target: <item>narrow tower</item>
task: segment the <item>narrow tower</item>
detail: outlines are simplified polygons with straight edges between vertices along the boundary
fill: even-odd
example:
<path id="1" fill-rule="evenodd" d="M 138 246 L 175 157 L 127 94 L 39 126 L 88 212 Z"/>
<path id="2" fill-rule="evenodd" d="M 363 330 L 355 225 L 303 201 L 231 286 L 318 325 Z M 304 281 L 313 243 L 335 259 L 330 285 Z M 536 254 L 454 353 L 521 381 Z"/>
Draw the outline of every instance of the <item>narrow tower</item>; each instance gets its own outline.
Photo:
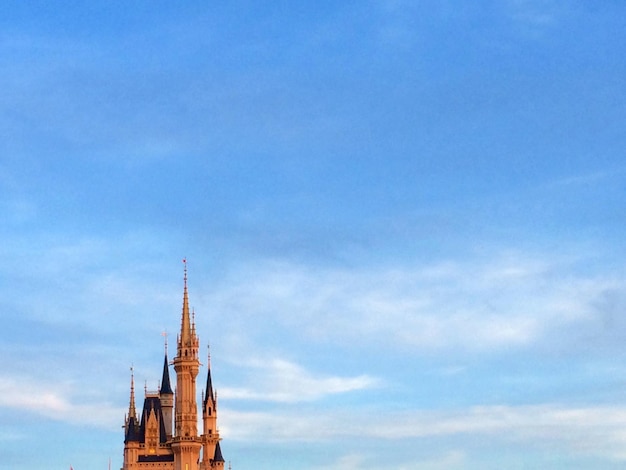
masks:
<path id="1" fill-rule="evenodd" d="M 203 445 L 203 456 L 201 468 L 203 470 L 217 469 L 222 470 L 224 467 L 224 461 L 221 451 L 219 442 L 220 440 L 219 431 L 217 427 L 217 394 L 212 385 L 210 353 L 209 352 L 207 363 L 207 381 L 202 404 L 203 410 L 203 433 L 202 437 Z"/>
<path id="2" fill-rule="evenodd" d="M 167 338 L 164 332 L 165 340 L 165 354 L 162 378 L 159 393 L 165 429 L 168 442 L 172 438 L 173 422 L 174 393 L 171 387 L 169 373 L 167 349 Z"/>
<path id="3" fill-rule="evenodd" d="M 175 412 L 175 430 L 171 446 L 175 456 L 175 470 L 198 470 L 200 453 L 202 446 L 201 438 L 198 434 L 197 427 L 196 380 L 200 364 L 198 357 L 199 340 L 195 332 L 195 325 L 191 324 L 189 308 L 187 285 L 187 271 L 186 260 L 182 260 L 185 264 L 184 273 L 184 286 L 181 322 L 181 330 L 178 337 L 177 346 L 177 354 L 173 361 L 176 377 Z"/>
<path id="4" fill-rule="evenodd" d="M 125 421 L 124 460 L 123 469 L 128 470 L 134 468 L 134 462 L 136 462 L 138 457 L 140 445 L 140 425 L 137 416 L 135 402 L 134 379 L 134 372 L 131 366 L 131 378 L 130 391 L 129 410 L 128 415 Z"/>

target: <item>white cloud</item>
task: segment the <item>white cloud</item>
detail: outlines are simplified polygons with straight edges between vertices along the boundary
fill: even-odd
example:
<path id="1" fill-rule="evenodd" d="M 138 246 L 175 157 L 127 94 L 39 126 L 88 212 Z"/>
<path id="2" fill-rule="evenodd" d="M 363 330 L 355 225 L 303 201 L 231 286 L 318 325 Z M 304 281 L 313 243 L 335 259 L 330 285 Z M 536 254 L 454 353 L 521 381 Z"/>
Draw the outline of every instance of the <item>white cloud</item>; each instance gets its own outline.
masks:
<path id="1" fill-rule="evenodd" d="M 4 429 L 0 431 L 0 442 L 4 442 L 17 441 L 27 439 L 30 437 L 26 432 L 22 431 Z"/>
<path id="2" fill-rule="evenodd" d="M 451 436 L 461 437 L 468 449 L 457 449 L 443 457 L 431 460 L 424 468 L 446 468 L 445 464 L 461 463 L 473 440 L 484 447 L 513 446 L 528 449 L 559 449 L 581 455 L 594 455 L 618 461 L 626 460 L 626 454 L 623 450 L 626 444 L 626 408 L 605 406 L 570 408 L 553 404 L 531 406 L 488 406 L 446 411 L 431 411 L 379 412 L 363 409 L 334 413 L 326 412 L 304 413 L 300 410 L 293 415 L 286 412 L 249 413 L 227 409 L 222 411 L 223 434 L 230 440 L 251 439 L 261 434 L 270 441 L 299 441 L 367 439 L 381 440 L 412 440 L 432 443 L 434 438 L 448 441 Z M 350 454 L 342 463 L 349 468 L 360 468 L 361 461 L 358 456 Z M 376 415 L 376 424 L 372 425 L 371 418 Z"/>
<path id="3" fill-rule="evenodd" d="M 357 470 L 365 468 L 363 465 L 366 461 L 366 457 L 362 455 L 356 454 L 349 454 L 341 457 L 335 462 L 331 465 L 327 467 L 322 467 L 322 469 L 345 470 Z"/>
<path id="4" fill-rule="evenodd" d="M 78 330 L 80 326 L 100 331 L 113 326 L 118 333 L 125 333 L 147 323 L 146 319 L 154 320 L 154 310 L 164 312 L 171 307 L 172 317 L 163 317 L 164 322 L 171 320 L 176 324 L 176 313 L 182 297 L 182 285 L 179 290 L 176 285 L 161 286 L 160 273 L 164 272 L 162 262 L 155 261 L 149 257 L 162 248 L 153 235 L 142 231 L 122 233 L 115 242 L 99 236 L 61 236 L 53 234 L 46 234 L 30 237 L 6 237 L 0 249 L 0 259 L 7 261 L 0 266 L 0 274 L 7 280 L 0 289 L 0 294 L 12 311 L 21 312 L 22 317 L 45 324 L 64 324 Z M 15 296 L 14 291 L 29 291 L 29 295 Z M 121 321 L 128 325 L 126 331 L 119 331 Z M 159 324 L 155 328 L 162 329 L 165 325 Z M 19 259 L 15 259 L 15 253 L 20 253 Z"/>
<path id="5" fill-rule="evenodd" d="M 597 186 L 601 185 L 612 184 L 617 180 L 621 180 L 625 174 L 625 169 L 621 167 L 616 167 L 610 169 L 568 176 L 560 178 L 547 184 L 547 188 L 560 190 L 570 188 L 574 190 L 578 190 L 582 187 L 589 186 Z"/>
<path id="6" fill-rule="evenodd" d="M 88 403 L 78 403 L 75 397 L 76 391 L 70 384 L 47 383 L 37 382 L 25 377 L 5 377 L 0 384 L 0 408 L 8 408 L 19 411 L 33 413 L 54 420 L 83 425 L 114 429 L 118 428 L 123 419 L 124 409 L 114 406 L 108 402 L 93 401 Z"/>
<path id="7" fill-rule="evenodd" d="M 512 29 L 526 38 L 534 40 L 540 40 L 546 37 L 546 34 L 554 31 L 560 27 L 576 13 L 576 7 L 572 5 L 572 2 L 564 2 L 560 0 L 507 0 L 501 4 L 504 6 L 504 13 L 511 23 Z"/>
<path id="8" fill-rule="evenodd" d="M 553 25 L 557 20 L 558 6 L 558 2 L 554 0 L 507 0 L 506 4 L 508 6 L 510 15 L 516 20 L 520 22 L 535 26 L 535 27 Z"/>
<path id="9" fill-rule="evenodd" d="M 246 399 L 290 403 L 317 400 L 326 396 L 371 388 L 380 384 L 377 379 L 364 375 L 350 377 L 326 376 L 322 375 L 318 376 L 312 374 L 297 364 L 281 359 L 273 359 L 269 360 L 251 360 L 242 365 L 250 371 L 252 385 L 246 388 L 221 388 L 221 395 L 229 399 Z"/>
<path id="10" fill-rule="evenodd" d="M 401 466 L 399 470 L 447 470 L 453 468 L 463 468 L 462 466 L 466 459 L 465 453 L 458 450 L 453 450 L 434 458 Z"/>
<path id="11" fill-rule="evenodd" d="M 415 267 L 340 269 L 308 267 L 284 263 L 263 263 L 245 268 L 216 286 L 207 310 L 219 312 L 226 320 L 222 327 L 238 335 L 242 332 L 264 335 L 283 330 L 285 334 L 315 342 L 334 342 L 347 345 L 368 344 L 378 347 L 423 350 L 457 349 L 469 351 L 486 351 L 527 347 L 554 340 L 554 335 L 565 336 L 573 329 L 583 331 L 600 321 L 596 305 L 608 290 L 626 291 L 624 279 L 595 276 L 591 273 L 575 273 L 585 260 L 506 253 L 491 255 L 489 259 L 477 259 Z"/>
<path id="12" fill-rule="evenodd" d="M 455 468 L 462 468 L 461 466 L 465 461 L 465 456 L 464 452 L 457 450 L 452 450 L 426 459 L 415 459 L 409 462 L 401 463 L 394 463 L 389 465 L 390 469 L 392 467 L 398 470 L 441 470 Z M 318 468 L 329 470 L 375 470 L 380 468 L 380 463 L 372 460 L 371 456 L 365 454 L 355 453 L 350 453 L 340 457 L 329 465 Z"/>

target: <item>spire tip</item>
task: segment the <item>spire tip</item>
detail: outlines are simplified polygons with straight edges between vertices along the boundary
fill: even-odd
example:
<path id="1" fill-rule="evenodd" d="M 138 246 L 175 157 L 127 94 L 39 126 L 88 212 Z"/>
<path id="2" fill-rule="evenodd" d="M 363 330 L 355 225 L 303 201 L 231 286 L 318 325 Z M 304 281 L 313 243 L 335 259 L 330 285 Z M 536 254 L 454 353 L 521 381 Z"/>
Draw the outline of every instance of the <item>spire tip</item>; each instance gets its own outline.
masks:
<path id="1" fill-rule="evenodd" d="M 164 338 L 164 348 L 165 354 L 167 357 L 168 351 L 168 341 L 167 337 L 168 335 L 167 330 L 164 330 L 161 334 Z"/>

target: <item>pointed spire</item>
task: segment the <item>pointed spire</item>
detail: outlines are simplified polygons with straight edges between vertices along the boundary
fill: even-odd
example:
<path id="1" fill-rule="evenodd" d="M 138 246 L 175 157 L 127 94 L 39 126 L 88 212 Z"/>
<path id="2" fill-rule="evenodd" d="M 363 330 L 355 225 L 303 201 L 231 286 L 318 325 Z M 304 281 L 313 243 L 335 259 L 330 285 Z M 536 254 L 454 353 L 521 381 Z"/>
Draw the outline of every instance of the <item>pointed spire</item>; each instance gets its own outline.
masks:
<path id="1" fill-rule="evenodd" d="M 135 402 L 134 379 L 134 369 L 131 365 L 131 386 L 130 395 L 129 412 L 125 422 L 125 443 L 138 440 L 138 422 L 136 413 Z"/>
<path id="2" fill-rule="evenodd" d="M 222 455 L 221 448 L 219 442 L 219 440 L 216 444 L 214 457 L 213 458 L 213 462 L 223 462 L 225 461 Z"/>
<path id="3" fill-rule="evenodd" d="M 193 335 L 191 330 L 189 308 L 188 296 L 187 281 L 187 265 L 186 258 L 183 259 L 184 267 L 184 286 L 183 301 L 181 323 L 181 330 L 179 338 L 179 353 L 181 348 L 186 346 L 190 346 Z"/>
<path id="4" fill-rule="evenodd" d="M 214 409 L 216 399 L 212 385 L 211 370 L 210 351 L 210 347 L 208 346 L 207 378 L 205 395 L 203 404 L 206 411 L 208 399 L 210 399 Z"/>
<path id="5" fill-rule="evenodd" d="M 169 372 L 167 353 L 166 352 L 164 359 L 163 373 L 162 376 L 160 390 L 160 395 L 167 394 L 173 394 L 173 391 L 171 387 Z"/>
<path id="6" fill-rule="evenodd" d="M 131 382 L 130 397 L 128 420 L 136 419 L 135 395 L 134 384 L 134 368 L 132 365 L 130 369 L 131 373 Z"/>

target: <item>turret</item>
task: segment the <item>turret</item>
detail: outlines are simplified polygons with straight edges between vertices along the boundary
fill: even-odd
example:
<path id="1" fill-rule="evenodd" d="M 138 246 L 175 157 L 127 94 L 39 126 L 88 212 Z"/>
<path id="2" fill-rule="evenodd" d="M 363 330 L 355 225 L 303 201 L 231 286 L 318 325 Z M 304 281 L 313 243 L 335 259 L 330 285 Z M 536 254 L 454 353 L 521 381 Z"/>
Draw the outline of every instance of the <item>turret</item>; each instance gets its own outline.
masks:
<path id="1" fill-rule="evenodd" d="M 166 435 L 168 440 L 172 439 L 173 421 L 174 393 L 171 387 L 169 372 L 169 367 L 167 353 L 167 341 L 165 344 L 165 354 L 161 384 L 159 394 L 161 405 Z"/>
<path id="2" fill-rule="evenodd" d="M 140 425 L 137 417 L 135 403 L 134 380 L 134 372 L 131 366 L 131 377 L 130 392 L 129 409 L 124 426 L 125 429 L 123 470 L 129 470 L 133 468 L 138 456 L 141 436 L 140 433 Z"/>
<path id="3" fill-rule="evenodd" d="M 206 387 L 203 397 L 203 455 L 202 468 L 207 470 L 214 468 L 223 469 L 224 462 L 219 445 L 220 438 L 217 426 L 217 395 L 212 385 L 210 352 L 207 361 L 207 376 Z"/>
<path id="4" fill-rule="evenodd" d="M 134 382 L 134 372 L 131 366 L 131 381 L 130 388 L 129 411 L 124 425 L 125 431 L 125 442 L 138 441 L 139 439 L 139 424 L 136 413 L 135 399 Z"/>
<path id="5" fill-rule="evenodd" d="M 224 465 L 225 461 L 222 455 L 221 448 L 218 440 L 216 444 L 215 452 L 212 461 L 211 468 L 222 469 L 224 468 Z"/>

